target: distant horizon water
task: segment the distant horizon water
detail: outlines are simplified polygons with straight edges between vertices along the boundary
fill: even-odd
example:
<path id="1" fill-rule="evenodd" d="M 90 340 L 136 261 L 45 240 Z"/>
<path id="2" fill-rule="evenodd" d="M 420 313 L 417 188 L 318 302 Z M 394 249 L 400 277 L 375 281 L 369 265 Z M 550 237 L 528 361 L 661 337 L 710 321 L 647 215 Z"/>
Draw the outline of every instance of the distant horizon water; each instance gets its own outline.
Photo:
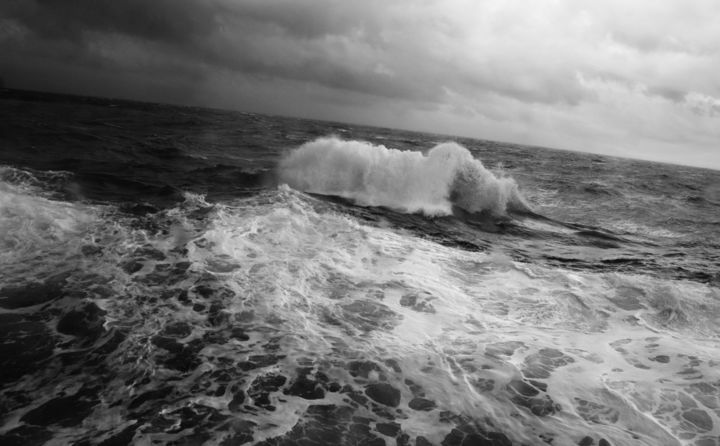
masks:
<path id="1" fill-rule="evenodd" d="M 146 101 L 132 94 L 122 96 L 88 95 L 77 92 L 66 92 L 54 90 L 47 91 L 21 88 L 12 88 L 7 85 L 3 86 L 0 76 L 0 88 L 11 91 L 84 97 L 91 97 L 103 99 L 142 102 L 156 104 L 164 104 L 185 107 L 194 107 L 243 113 L 249 113 L 293 119 L 304 119 L 338 124 L 357 125 L 382 129 L 395 129 L 433 136 L 446 137 L 450 140 L 457 138 L 485 141 L 507 144 L 512 144 L 546 150 L 556 150 L 577 153 L 593 154 L 621 159 L 639 160 L 657 163 L 693 167 L 712 170 L 720 170 L 720 163 L 716 166 L 709 166 L 702 162 L 694 163 L 684 163 L 680 161 L 670 161 L 649 157 L 642 157 L 607 153 L 598 151 L 585 151 L 571 148 L 555 147 L 516 141 L 487 139 L 467 134 L 457 134 L 428 131 L 413 127 L 391 127 L 369 123 L 344 121 L 308 116 L 304 117 L 287 114 L 258 111 L 237 108 L 216 106 L 200 103 L 191 103 L 180 101 Z"/>

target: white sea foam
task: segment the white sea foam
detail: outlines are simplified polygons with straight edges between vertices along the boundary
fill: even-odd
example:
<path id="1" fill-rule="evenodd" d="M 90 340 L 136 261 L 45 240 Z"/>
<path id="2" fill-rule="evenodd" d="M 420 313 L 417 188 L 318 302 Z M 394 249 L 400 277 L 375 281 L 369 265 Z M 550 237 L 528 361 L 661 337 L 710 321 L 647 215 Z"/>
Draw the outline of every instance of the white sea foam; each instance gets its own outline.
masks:
<path id="1" fill-rule="evenodd" d="M 598 432 L 614 444 L 679 445 L 678 436 L 700 438 L 717 430 L 689 424 L 683 416 L 717 423 L 720 414 L 701 405 L 697 389 L 720 376 L 714 371 L 720 312 L 716 291 L 704 285 L 660 280 L 641 276 L 573 272 L 514 262 L 501 254 L 484 254 L 461 251 L 389 229 L 365 226 L 348 217 L 324 210 L 322 204 L 282 186 L 273 198 L 252 199 L 231 207 L 222 207 L 204 235 L 190 244 L 190 258 L 199 270 L 211 268 L 217 261 L 237 265 L 218 276 L 240 298 L 226 302 L 229 315 L 253 311 L 257 322 L 283 338 L 284 368 L 309 355 L 337 364 L 354 357 L 381 363 L 384 358 L 395 357 L 404 374 L 386 381 L 402 391 L 402 408 L 413 397 L 401 380 L 409 379 L 423 387 L 426 395 L 444 409 L 464 415 L 491 411 L 497 429 L 514 434 L 514 440 L 534 444 L 538 429 L 559 432 L 554 444 L 574 444 L 588 432 Z M 517 408 L 510 387 L 522 379 L 539 379 L 548 384 L 548 393 L 562 408 L 554 417 L 538 418 Z M 427 415 L 404 419 L 403 427 L 439 443 L 447 433 Z M 680 406 L 666 413 L 661 404 L 671 397 L 692 401 L 696 409 Z M 281 425 L 282 412 L 257 422 Z M 289 405 L 305 408 L 305 401 L 286 397 Z M 693 356 L 687 354 L 686 341 L 693 339 Z M 331 369 L 330 374 L 340 379 L 342 370 Z"/>
<path id="2" fill-rule="evenodd" d="M 279 355 L 269 366 L 243 371 L 241 386 L 246 392 L 256 378 L 272 372 L 291 376 L 298 364 L 311 364 L 334 381 L 362 386 L 382 379 L 376 371 L 358 384 L 344 366 L 351 360 L 374 361 L 395 360 L 402 373 L 387 372 L 383 380 L 401 391 L 402 429 L 440 444 L 453 426 L 437 419 L 445 411 L 492 421 L 492 428 L 509 434 L 516 443 L 541 444 L 540 433 L 553 432 L 555 445 L 572 445 L 588 434 L 609 439 L 612 444 L 671 445 L 698 444 L 720 433 L 720 376 L 717 371 L 720 307 L 717 289 L 702 284 L 615 273 L 574 272 L 514 261 L 501 253 L 476 253 L 443 246 L 395 229 L 368 226 L 286 186 L 228 204 L 208 204 L 201 195 L 187 194 L 185 202 L 154 217 L 170 231 L 135 230 L 119 219 L 102 223 L 96 234 L 108 238 L 105 249 L 76 272 L 90 276 L 85 283 L 73 276 L 68 287 L 102 286 L 104 299 L 97 298 L 110 322 L 133 327 L 122 354 L 140 359 L 115 364 L 133 377 L 156 374 L 164 352 L 146 342 L 173 322 L 187 322 L 192 329 L 186 340 L 201 339 L 212 332 L 207 312 L 175 297 L 174 292 L 198 304 L 214 306 L 229 322 L 247 331 L 249 340 L 212 343 L 197 353 L 206 371 L 223 365 L 221 360 L 250 361 L 253 355 L 267 355 L 266 346 L 276 341 Z M 7 183 L 0 191 L 2 222 L 16 234 L 43 234 L 26 230 L 21 221 L 40 222 L 59 236 L 42 252 L 79 252 L 80 239 L 68 250 L 62 241 L 80 238 L 101 215 L 100 208 L 47 200 Z M 320 402 L 278 393 L 269 397 L 278 410 L 243 412 L 243 418 L 259 427 L 253 433 L 255 442 L 287 432 L 311 403 L 346 404 L 343 394 L 328 392 Z M 548 386 L 531 404 L 520 404 L 512 386 L 531 380 Z M 415 394 L 406 379 L 418 385 L 439 410 L 419 412 L 408 407 Z M 227 408 L 231 393 L 203 394 L 204 406 Z M 535 416 L 530 406 L 546 404 L 545 395 L 562 408 L 549 415 Z M 132 259 L 144 264 L 137 272 L 119 267 Z M 108 385 L 120 395 L 128 391 L 123 379 Z M 140 443 L 154 439 L 152 432 L 140 433 L 135 440 Z M 212 287 L 210 297 L 202 296 L 198 286 Z M 108 419 L 101 406 L 92 420 Z M 188 403 L 180 398 L 168 411 Z M 172 272 L 182 263 L 189 263 L 181 273 Z"/>
<path id="3" fill-rule="evenodd" d="M 0 166 L 0 271 L 0 286 L 6 280 L 19 278 L 28 279 L 32 276 L 59 272 L 46 266 L 55 262 L 61 263 L 78 250 L 90 225 L 97 221 L 95 211 L 87 206 L 46 198 L 44 192 L 37 186 L 42 183 L 29 172 L 7 167 Z"/>
<path id="4" fill-rule="evenodd" d="M 473 213 L 485 211 L 497 215 L 504 215 L 508 209 L 527 209 L 527 205 L 519 192 L 517 184 L 513 179 L 496 175 L 489 170 L 465 148 L 455 143 L 445 143 L 435 146 L 425 154 L 417 151 L 402 151 L 359 141 L 348 141 L 333 137 L 326 137 L 314 140 L 299 147 L 282 160 L 279 166 L 279 179 L 294 188 L 313 193 L 344 197 L 366 206 L 381 206 L 411 213 L 420 212 L 430 215 L 450 215 L 454 205 Z"/>

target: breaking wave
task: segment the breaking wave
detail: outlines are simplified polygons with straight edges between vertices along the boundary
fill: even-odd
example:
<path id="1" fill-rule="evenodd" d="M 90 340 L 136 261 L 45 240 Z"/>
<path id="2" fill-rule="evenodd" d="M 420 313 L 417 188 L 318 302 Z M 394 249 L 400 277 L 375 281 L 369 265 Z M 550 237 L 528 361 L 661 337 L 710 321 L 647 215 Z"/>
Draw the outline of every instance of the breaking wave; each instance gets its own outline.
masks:
<path id="1" fill-rule="evenodd" d="M 279 164 L 279 180 L 292 187 L 306 192 L 344 197 L 364 206 L 380 206 L 411 213 L 421 212 L 428 215 L 450 215 L 456 206 L 470 213 L 486 212 L 495 215 L 505 215 L 508 210 L 528 211 L 529 207 L 521 195 L 516 182 L 511 178 L 498 176 L 490 171 L 464 147 L 452 142 L 439 144 L 426 153 L 393 149 L 360 141 L 348 141 L 333 137 L 324 137 L 304 144 L 287 155 Z"/>

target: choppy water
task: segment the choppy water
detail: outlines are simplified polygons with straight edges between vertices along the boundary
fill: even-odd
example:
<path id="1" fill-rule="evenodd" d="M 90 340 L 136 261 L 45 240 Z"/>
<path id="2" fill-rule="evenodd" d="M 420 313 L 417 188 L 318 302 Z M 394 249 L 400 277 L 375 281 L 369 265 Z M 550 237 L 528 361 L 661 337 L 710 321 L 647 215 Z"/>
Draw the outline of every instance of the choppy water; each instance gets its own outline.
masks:
<path id="1" fill-rule="evenodd" d="M 173 106 L 6 91 L 0 100 L 0 278 L 0 440 L 1 444 L 446 445 L 720 445 L 720 172 L 489 142 L 373 128 Z"/>

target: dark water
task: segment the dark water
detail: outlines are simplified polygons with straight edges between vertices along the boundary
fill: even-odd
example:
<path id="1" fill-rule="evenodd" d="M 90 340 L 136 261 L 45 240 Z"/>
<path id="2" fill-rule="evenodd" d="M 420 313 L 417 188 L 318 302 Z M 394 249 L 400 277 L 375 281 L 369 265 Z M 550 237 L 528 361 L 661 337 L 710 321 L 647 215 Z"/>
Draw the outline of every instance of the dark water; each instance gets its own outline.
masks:
<path id="1" fill-rule="evenodd" d="M 4 90 L 0 95 L 0 248 L 0 444 L 156 444 L 591 445 L 720 445 L 720 172 L 498 143 L 392 130 L 193 108 Z"/>

